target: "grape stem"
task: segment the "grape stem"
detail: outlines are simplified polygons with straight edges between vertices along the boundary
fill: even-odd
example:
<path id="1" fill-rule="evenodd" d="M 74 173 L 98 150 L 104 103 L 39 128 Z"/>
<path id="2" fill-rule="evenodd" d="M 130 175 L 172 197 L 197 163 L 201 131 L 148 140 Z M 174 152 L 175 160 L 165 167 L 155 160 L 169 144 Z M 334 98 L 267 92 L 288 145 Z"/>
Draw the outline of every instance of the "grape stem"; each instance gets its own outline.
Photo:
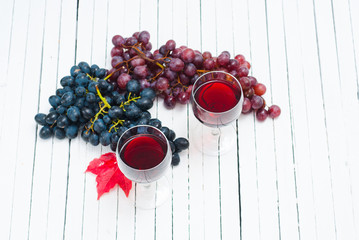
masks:
<path id="1" fill-rule="evenodd" d="M 96 86 L 96 90 L 98 94 L 98 95 L 102 101 L 103 105 L 102 107 L 100 102 L 99 104 L 100 108 L 100 109 L 98 113 L 97 112 L 93 119 L 90 120 L 91 124 L 91 127 L 87 129 L 87 134 L 90 129 L 93 133 L 94 131 L 94 129 L 93 129 L 95 121 L 96 121 L 101 114 L 103 115 L 103 113 L 107 113 L 108 112 L 104 110 L 107 108 L 110 109 L 111 107 L 111 106 L 107 101 L 102 95 L 98 88 L 97 84 Z"/>
<path id="2" fill-rule="evenodd" d="M 112 132 L 110 131 L 114 128 L 117 133 L 117 129 L 116 126 L 120 124 L 123 125 L 124 121 L 124 120 L 119 119 L 115 124 L 113 121 L 114 124 L 109 130 L 108 132 Z"/>
<path id="3" fill-rule="evenodd" d="M 125 109 L 125 105 L 129 105 L 131 101 L 132 102 L 136 102 L 138 98 L 139 99 L 142 97 L 140 96 L 136 97 L 135 95 L 132 99 L 131 96 L 131 91 L 128 96 L 128 100 L 126 102 L 122 102 L 120 106 L 120 108 L 121 108 L 125 111 L 126 111 Z"/>

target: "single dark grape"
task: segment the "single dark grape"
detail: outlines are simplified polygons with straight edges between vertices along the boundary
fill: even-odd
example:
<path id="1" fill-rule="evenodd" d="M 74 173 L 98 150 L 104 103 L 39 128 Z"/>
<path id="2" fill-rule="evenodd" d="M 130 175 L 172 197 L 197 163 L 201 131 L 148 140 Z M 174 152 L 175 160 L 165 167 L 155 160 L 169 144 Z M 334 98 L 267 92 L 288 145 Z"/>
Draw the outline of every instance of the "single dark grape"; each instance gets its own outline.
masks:
<path id="1" fill-rule="evenodd" d="M 108 116 L 112 119 L 118 119 L 123 118 L 125 114 L 122 108 L 121 108 L 117 106 L 114 106 L 110 108 L 108 112 Z"/>
<path id="2" fill-rule="evenodd" d="M 101 78 L 100 79 L 105 77 L 106 75 L 106 69 L 102 68 L 100 68 L 96 70 L 95 75 L 97 78 Z"/>
<path id="3" fill-rule="evenodd" d="M 167 127 L 164 126 L 160 128 L 160 129 L 166 137 L 168 139 L 170 129 Z"/>
<path id="4" fill-rule="evenodd" d="M 136 80 L 131 80 L 127 83 L 126 88 L 126 90 L 129 92 L 131 92 L 137 95 L 140 91 L 141 86 L 140 85 L 138 81 Z"/>
<path id="5" fill-rule="evenodd" d="M 73 86 L 74 84 L 74 79 L 75 81 L 74 77 L 70 76 L 66 76 L 64 77 L 60 80 L 60 84 L 64 87 L 69 86 Z"/>
<path id="6" fill-rule="evenodd" d="M 150 98 L 144 97 L 143 97 L 139 99 L 134 103 L 143 111 L 147 110 L 151 108 L 152 108 L 153 104 L 153 102 Z"/>
<path id="7" fill-rule="evenodd" d="M 48 114 L 47 115 L 45 119 L 46 123 L 50 125 L 54 124 L 59 116 L 59 114 L 55 111 L 56 112 L 51 112 Z"/>
<path id="8" fill-rule="evenodd" d="M 60 106 L 61 98 L 59 96 L 53 95 L 49 97 L 49 102 L 52 107 L 56 109 L 59 104 Z"/>
<path id="9" fill-rule="evenodd" d="M 80 86 L 75 89 L 75 93 L 77 97 L 82 97 L 86 95 L 86 88 L 82 86 Z"/>
<path id="10" fill-rule="evenodd" d="M 76 125 L 71 125 L 65 128 L 66 136 L 67 138 L 72 139 L 77 137 L 78 133 L 78 126 Z"/>
<path id="11" fill-rule="evenodd" d="M 141 118 L 137 121 L 137 125 L 148 125 L 149 121 L 149 119 L 147 118 Z"/>
<path id="12" fill-rule="evenodd" d="M 102 131 L 106 130 L 106 126 L 103 120 L 101 119 L 97 119 L 94 123 L 93 128 L 95 132 L 100 134 Z"/>
<path id="13" fill-rule="evenodd" d="M 91 92 L 89 92 L 88 94 L 87 92 L 86 98 L 85 98 L 88 103 L 94 103 L 98 100 L 97 99 L 95 94 Z"/>
<path id="14" fill-rule="evenodd" d="M 156 95 L 155 91 L 151 88 L 145 88 L 147 89 L 143 89 L 140 93 L 140 96 L 143 98 L 148 98 L 152 100 L 153 102 L 154 100 L 156 96 Z"/>
<path id="15" fill-rule="evenodd" d="M 45 139 L 47 139 L 51 137 L 52 135 L 52 131 L 50 127 L 48 126 L 43 126 L 40 130 L 39 134 L 40 138 Z"/>
<path id="16" fill-rule="evenodd" d="M 173 153 L 172 156 L 172 163 L 171 161 L 172 166 L 177 166 L 180 162 L 180 157 L 178 153 Z"/>
<path id="17" fill-rule="evenodd" d="M 151 119 L 149 121 L 149 125 L 150 125 L 159 129 L 162 127 L 162 124 L 160 120 L 156 118 Z"/>
<path id="18" fill-rule="evenodd" d="M 65 106 L 66 107 L 70 106 L 70 105 L 74 104 L 76 96 L 75 98 L 75 95 L 71 92 L 66 92 L 61 98 L 61 105 Z"/>
<path id="19" fill-rule="evenodd" d="M 57 139 L 64 139 L 66 136 L 64 129 L 56 127 L 55 127 L 53 131 L 54 135 Z"/>
<path id="20" fill-rule="evenodd" d="M 74 66 L 70 69 L 70 73 L 72 77 L 76 77 L 79 72 L 80 74 L 81 70 L 76 64 L 75 66 Z"/>
<path id="21" fill-rule="evenodd" d="M 176 137 L 176 135 L 174 131 L 170 129 L 169 128 L 168 139 L 170 141 L 174 141 L 174 140 Z"/>
<path id="22" fill-rule="evenodd" d="M 180 137 L 176 139 L 175 138 L 174 142 L 176 149 L 176 151 L 181 151 L 187 149 L 189 146 L 189 142 L 186 138 Z"/>
<path id="23" fill-rule="evenodd" d="M 89 64 L 86 62 L 80 62 L 78 65 L 83 73 L 85 73 L 90 74 L 91 72 L 91 70 Z"/>
<path id="24" fill-rule="evenodd" d="M 135 119 L 139 118 L 139 117 L 141 113 L 142 112 L 140 108 L 138 108 L 132 101 L 131 104 L 126 106 L 125 107 L 125 116 L 129 119 Z"/>
<path id="25" fill-rule="evenodd" d="M 97 146 L 99 143 L 99 137 L 96 133 L 92 133 L 89 138 L 89 142 L 94 146 Z"/>
<path id="26" fill-rule="evenodd" d="M 105 125 L 109 125 L 112 121 L 111 117 L 107 114 L 105 114 L 102 119 L 104 121 Z"/>
<path id="27" fill-rule="evenodd" d="M 90 130 L 84 129 L 81 134 L 81 138 L 86 142 L 89 142 L 89 139 L 92 133 L 92 131 Z"/>
<path id="28" fill-rule="evenodd" d="M 113 135 L 106 130 L 104 131 L 100 134 L 100 139 L 99 137 L 100 143 L 104 146 L 108 146 L 111 142 L 111 137 Z"/>
<path id="29" fill-rule="evenodd" d="M 36 114 L 34 118 L 37 123 L 43 126 L 46 125 L 46 114 L 41 113 L 37 113 L 39 114 Z"/>
<path id="30" fill-rule="evenodd" d="M 68 126 L 70 122 L 70 121 L 66 115 L 60 115 L 58 118 L 56 123 L 57 127 L 62 128 L 64 128 Z"/>

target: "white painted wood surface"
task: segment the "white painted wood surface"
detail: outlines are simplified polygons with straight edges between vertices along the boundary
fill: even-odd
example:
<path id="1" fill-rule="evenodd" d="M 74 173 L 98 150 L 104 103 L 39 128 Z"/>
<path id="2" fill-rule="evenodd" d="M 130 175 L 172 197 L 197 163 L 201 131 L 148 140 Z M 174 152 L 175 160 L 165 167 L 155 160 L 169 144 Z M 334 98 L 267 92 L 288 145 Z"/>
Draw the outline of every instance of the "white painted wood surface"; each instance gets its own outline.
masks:
<path id="1" fill-rule="evenodd" d="M 2 75 L 0 82 L 0 143 L 1 161 L 0 188 L 0 239 L 197 239 L 249 239 L 320 239 L 359 239 L 359 85 L 358 81 L 359 57 L 359 2 L 355 0 L 296 0 L 292 1 L 240 0 L 156 0 L 77 0 L 2 0 L 0 4 L 0 71 Z M 48 97 L 54 93 L 61 77 L 67 74 L 74 63 L 85 61 L 110 68 L 111 37 L 116 34 L 127 36 L 138 30 L 149 30 L 154 48 L 161 46 L 169 39 L 174 39 L 178 46 L 183 45 L 202 51 L 210 51 L 215 55 L 227 49 L 232 55 L 242 53 L 252 64 L 251 74 L 267 86 L 266 101 L 280 105 L 283 112 L 278 119 L 258 122 L 252 114 L 242 115 L 235 124 L 237 133 L 237 147 L 225 156 L 209 157 L 203 155 L 192 146 L 181 154 L 181 164 L 170 171 L 170 180 L 173 186 L 171 199 L 157 210 L 145 211 L 136 209 L 129 203 L 121 190 L 115 189 L 97 201 L 95 176 L 83 172 L 93 158 L 109 151 L 108 147 L 94 147 L 78 139 L 60 141 L 56 139 L 43 140 L 38 137 L 38 128 L 33 119 L 35 113 L 49 111 Z M 181 136 L 193 139 L 192 131 L 197 123 L 189 106 L 178 106 L 172 111 L 164 109 L 162 100 L 156 101 L 151 113 Z"/>

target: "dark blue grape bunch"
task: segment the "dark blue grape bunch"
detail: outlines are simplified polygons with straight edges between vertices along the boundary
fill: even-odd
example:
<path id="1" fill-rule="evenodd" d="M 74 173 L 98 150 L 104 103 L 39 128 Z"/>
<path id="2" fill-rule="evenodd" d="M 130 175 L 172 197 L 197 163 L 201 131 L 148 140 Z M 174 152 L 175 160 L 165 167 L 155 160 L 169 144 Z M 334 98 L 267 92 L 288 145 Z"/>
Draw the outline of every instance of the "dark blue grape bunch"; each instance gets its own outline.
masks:
<path id="1" fill-rule="evenodd" d="M 188 141 L 186 139 L 182 140 L 174 139 L 175 135 L 173 131 L 161 126 L 160 120 L 151 118 L 151 114 L 148 111 L 153 105 L 156 93 L 153 89 L 149 88 L 142 89 L 138 80 L 132 79 L 127 83 L 125 91 L 121 90 L 114 84 L 107 80 L 107 70 L 94 65 L 90 66 L 85 62 L 80 62 L 79 64 L 72 67 L 70 71 L 71 76 L 66 76 L 61 79 L 60 83 L 62 87 L 56 90 L 56 95 L 49 96 L 49 102 L 52 107 L 48 114 L 40 113 L 36 114 L 35 121 L 42 126 L 38 135 L 43 139 L 47 139 L 53 136 L 59 139 L 67 138 L 71 139 L 75 138 L 80 134 L 83 140 L 95 146 L 99 145 L 108 146 L 115 152 L 120 136 L 129 128 L 138 125 L 151 125 L 163 130 L 170 142 L 173 154 L 173 165 L 178 165 L 179 161 L 178 153 L 188 147 Z M 176 141 L 183 142 L 187 142 L 176 146 Z"/>

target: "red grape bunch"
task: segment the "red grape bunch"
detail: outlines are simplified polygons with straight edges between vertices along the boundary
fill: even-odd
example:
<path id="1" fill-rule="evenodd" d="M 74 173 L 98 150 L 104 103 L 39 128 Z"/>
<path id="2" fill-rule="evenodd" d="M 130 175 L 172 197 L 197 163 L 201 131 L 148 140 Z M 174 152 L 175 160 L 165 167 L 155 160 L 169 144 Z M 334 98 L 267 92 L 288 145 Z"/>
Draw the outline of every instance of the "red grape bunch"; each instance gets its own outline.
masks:
<path id="1" fill-rule="evenodd" d="M 189 102 L 192 86 L 199 76 L 204 73 L 214 70 L 228 72 L 238 79 L 243 89 L 244 95 L 243 113 L 256 112 L 256 116 L 259 121 L 263 121 L 269 116 L 274 119 L 280 115 L 280 108 L 275 105 L 267 107 L 265 101 L 262 96 L 266 91 L 266 87 L 262 83 L 258 83 L 256 78 L 249 75 L 250 64 L 243 55 L 239 54 L 232 59 L 228 51 L 224 51 L 217 57 L 212 56 L 211 52 L 201 52 L 190 48 L 186 46 L 177 47 L 175 40 L 169 40 L 158 49 L 152 52 L 152 45 L 149 41 L 151 35 L 146 31 L 136 32 L 129 38 L 124 38 L 119 35 L 115 35 L 112 39 L 114 46 L 111 51 L 112 60 L 111 61 L 112 68 L 108 73 L 107 77 L 113 86 L 120 91 L 126 89 L 126 85 L 131 79 L 135 79 L 140 83 L 141 89 L 147 88 L 151 88 L 155 90 L 158 96 L 164 98 L 164 103 L 167 108 L 171 109 L 175 107 L 177 102 L 185 105 Z"/>

